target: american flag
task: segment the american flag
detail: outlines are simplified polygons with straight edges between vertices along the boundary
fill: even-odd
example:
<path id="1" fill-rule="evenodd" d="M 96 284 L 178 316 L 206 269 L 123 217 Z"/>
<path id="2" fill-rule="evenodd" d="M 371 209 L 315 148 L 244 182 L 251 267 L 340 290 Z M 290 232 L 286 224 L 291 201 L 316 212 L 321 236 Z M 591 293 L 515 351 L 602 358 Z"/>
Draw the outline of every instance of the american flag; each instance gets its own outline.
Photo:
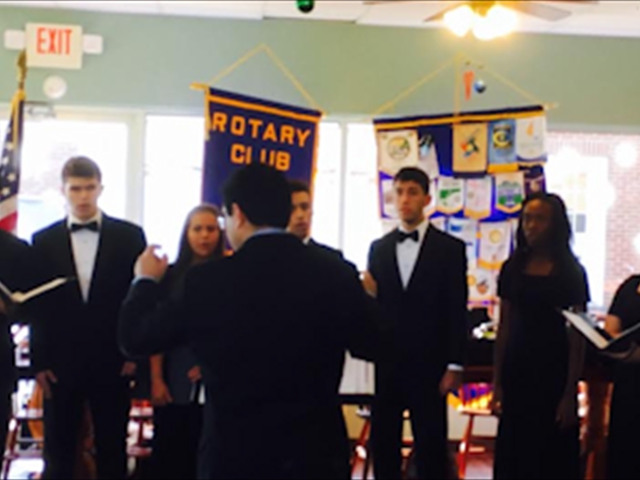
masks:
<path id="1" fill-rule="evenodd" d="M 23 132 L 23 110 L 25 95 L 23 90 L 17 90 L 12 102 L 11 115 L 6 132 L 0 158 L 0 229 L 15 233 L 17 227 L 18 209 L 18 195 L 20 175 L 20 155 Z"/>

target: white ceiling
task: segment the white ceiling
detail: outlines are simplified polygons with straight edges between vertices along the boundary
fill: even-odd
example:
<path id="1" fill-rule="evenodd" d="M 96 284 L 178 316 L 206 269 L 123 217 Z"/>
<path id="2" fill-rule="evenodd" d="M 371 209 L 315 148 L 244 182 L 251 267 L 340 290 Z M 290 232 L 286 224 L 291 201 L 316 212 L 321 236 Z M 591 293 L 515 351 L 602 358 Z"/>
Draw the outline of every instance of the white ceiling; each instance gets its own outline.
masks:
<path id="1" fill-rule="evenodd" d="M 424 23 L 422 20 L 450 5 L 453 1 L 439 1 L 391 0 L 372 5 L 356 0 L 317 0 L 313 12 L 304 15 L 297 10 L 295 0 L 261 1 L 257 0 L 207 1 L 122 0 L 64 1 L 24 1 L 0 0 L 0 5 L 98 11 L 102 12 L 228 18 L 261 20 L 273 18 L 344 21 L 364 25 L 428 28 L 443 26 L 438 22 Z M 560 34 L 636 37 L 640 37 L 640 1 L 606 1 L 581 3 L 568 1 L 561 2 L 547 1 L 534 2 L 555 6 L 569 11 L 573 14 L 561 21 L 551 22 L 519 13 L 519 31 Z"/>

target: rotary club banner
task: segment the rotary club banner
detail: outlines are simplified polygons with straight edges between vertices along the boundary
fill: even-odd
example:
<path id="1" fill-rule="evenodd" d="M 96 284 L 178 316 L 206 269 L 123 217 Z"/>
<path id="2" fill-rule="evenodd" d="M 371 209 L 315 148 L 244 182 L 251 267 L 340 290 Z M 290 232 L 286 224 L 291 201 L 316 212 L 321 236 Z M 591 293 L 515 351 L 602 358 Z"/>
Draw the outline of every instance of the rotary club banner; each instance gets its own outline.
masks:
<path id="1" fill-rule="evenodd" d="M 502 120 L 491 122 L 489 126 L 489 160 L 488 171 L 492 173 L 496 172 L 513 171 L 518 169 L 515 144 L 515 135 L 516 125 L 515 120 L 511 119 Z"/>
<path id="2" fill-rule="evenodd" d="M 391 132 L 382 132 L 377 135 L 379 162 L 379 169 L 391 176 L 395 175 L 401 168 L 408 167 L 416 167 L 418 164 L 418 139 L 416 130 L 400 130 Z"/>
<path id="3" fill-rule="evenodd" d="M 322 112 L 269 101 L 211 88 L 206 93 L 206 134 L 202 192 L 203 201 L 222 206 L 221 187 L 234 170 L 250 163 L 263 163 L 283 172 L 288 178 L 300 180 L 312 185 L 316 159 L 318 127 Z"/>
<path id="4" fill-rule="evenodd" d="M 493 180 L 491 176 L 486 177 L 466 180 L 465 193 L 465 202 L 464 213 L 465 217 L 476 219 L 480 220 L 491 216 L 492 206 Z"/>
<path id="5" fill-rule="evenodd" d="M 458 124 L 453 126 L 453 171 L 456 173 L 484 173 L 487 169 L 487 124 L 483 123 L 473 123 L 471 124 Z"/>
<path id="6" fill-rule="evenodd" d="M 426 132 L 425 132 L 420 135 L 419 142 L 419 152 L 418 165 L 422 170 L 426 172 L 428 176 L 432 181 L 440 175 L 440 171 L 439 169 L 437 148 L 434 136 Z"/>
<path id="7" fill-rule="evenodd" d="M 440 177 L 438 181 L 437 204 L 437 208 L 439 212 L 447 214 L 454 214 L 459 212 L 463 209 L 464 203 L 464 179 L 451 177 Z"/>
<path id="8" fill-rule="evenodd" d="M 481 268 L 471 268 L 468 272 L 469 302 L 474 303 L 482 303 L 489 302 L 497 296 L 497 272 L 493 270 L 489 270 Z"/>
<path id="9" fill-rule="evenodd" d="M 447 224 L 447 233 L 459 239 L 465 243 L 467 259 L 470 268 L 471 267 L 475 266 L 477 258 L 478 228 L 478 223 L 476 220 L 452 217 L 449 220 Z"/>
<path id="10" fill-rule="evenodd" d="M 381 132 L 377 133 L 379 184 L 380 210 L 382 218 L 396 218 L 397 214 L 393 200 L 393 177 L 399 170 L 405 167 L 417 167 L 419 158 L 418 143 L 418 133 L 414 130 L 398 130 L 389 132 Z"/>
<path id="11" fill-rule="evenodd" d="M 517 172 L 497 174 L 495 178 L 496 200 L 496 209 L 505 213 L 512 213 L 519 212 L 525 197 L 524 174 L 522 171 Z"/>
<path id="12" fill-rule="evenodd" d="M 546 118 L 543 114 L 528 118 L 520 118 L 516 120 L 516 152 L 518 161 L 521 165 L 545 163 L 547 159 L 546 140 Z"/>
<path id="13" fill-rule="evenodd" d="M 510 222 L 490 222 L 490 223 L 480 223 L 480 240 L 478 260 L 478 266 L 485 269 L 494 270 L 499 270 L 510 254 L 511 248 L 511 227 Z"/>

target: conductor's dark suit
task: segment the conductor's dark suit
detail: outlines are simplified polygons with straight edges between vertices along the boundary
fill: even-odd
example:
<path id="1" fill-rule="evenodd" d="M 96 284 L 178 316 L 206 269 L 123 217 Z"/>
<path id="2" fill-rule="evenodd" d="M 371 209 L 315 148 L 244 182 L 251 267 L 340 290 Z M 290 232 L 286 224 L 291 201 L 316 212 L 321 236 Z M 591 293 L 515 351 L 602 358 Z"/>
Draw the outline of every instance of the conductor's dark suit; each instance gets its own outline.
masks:
<path id="1" fill-rule="evenodd" d="M 463 365 L 463 352 L 466 339 L 467 288 L 465 247 L 462 242 L 429 225 L 420 243 L 417 258 L 405 289 L 402 281 L 397 256 L 397 246 L 402 234 L 396 229 L 373 243 L 370 250 L 368 269 L 377 284 L 377 297 L 385 323 L 383 352 L 376 366 L 376 393 L 373 411 L 372 434 L 373 438 L 375 475 L 377 479 L 400 478 L 402 413 L 406 408 L 410 410 L 418 474 L 422 478 L 447 478 L 446 436 L 447 432 L 445 399 L 439 392 L 439 383 L 449 364 Z M 409 238 L 405 242 L 415 241 Z"/>
<path id="2" fill-rule="evenodd" d="M 119 310 L 133 277 L 133 266 L 139 254 L 144 250 L 146 242 L 143 230 L 131 223 L 102 215 L 98 232 L 97 251 L 85 302 L 78 280 L 67 284 L 51 295 L 52 309 L 50 318 L 34 330 L 34 360 L 37 371 L 52 369 L 58 380 L 53 386 L 51 400 L 45 400 L 45 478 L 72 478 L 77 438 L 85 402 L 89 403 L 92 415 L 96 446 L 98 474 L 100 478 L 123 478 L 126 473 L 126 428 L 130 403 L 129 392 L 129 379 L 121 376 L 121 370 L 126 360 L 117 345 L 117 323 Z M 74 258 L 71 235 L 75 236 L 64 219 L 34 234 L 33 247 L 47 262 L 53 276 L 78 277 L 78 259 Z"/>
<path id="3" fill-rule="evenodd" d="M 306 245 L 311 248 L 319 250 L 325 254 L 332 255 L 344 262 L 350 267 L 355 275 L 359 278 L 359 273 L 357 268 L 355 264 L 345 258 L 341 250 L 336 249 L 324 244 L 316 242 L 313 238 L 309 238 L 308 242 L 306 242 Z"/>
<path id="4" fill-rule="evenodd" d="M 136 282 L 123 306 L 120 328 L 122 346 L 130 354 L 147 355 L 164 348 L 186 335 L 202 368 L 207 396 L 204 432 L 211 440 L 208 450 L 211 459 L 209 478 L 348 478 L 348 442 L 338 394 L 346 348 L 357 356 L 370 358 L 375 349 L 376 331 L 368 317 L 366 296 L 350 268 L 336 256 L 308 248 L 293 235 L 281 233 L 253 236 L 231 257 L 193 268 L 188 275 L 181 310 L 147 315 L 157 300 L 158 285 L 148 279 Z"/>

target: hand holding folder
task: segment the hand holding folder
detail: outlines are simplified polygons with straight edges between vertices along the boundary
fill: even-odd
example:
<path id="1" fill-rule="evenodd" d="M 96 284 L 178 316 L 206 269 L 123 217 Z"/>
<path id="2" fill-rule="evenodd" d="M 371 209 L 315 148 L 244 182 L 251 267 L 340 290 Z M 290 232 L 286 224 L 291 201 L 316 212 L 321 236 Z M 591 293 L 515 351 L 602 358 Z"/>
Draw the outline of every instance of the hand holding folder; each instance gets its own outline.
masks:
<path id="1" fill-rule="evenodd" d="M 613 359 L 626 363 L 636 363 L 640 362 L 640 346 L 637 345 L 640 338 L 640 323 L 621 332 L 619 336 L 614 337 L 598 326 L 594 318 L 585 313 L 578 313 L 567 310 L 562 310 L 562 313 L 566 320 L 598 349 L 600 353 Z"/>
<path id="2" fill-rule="evenodd" d="M 65 277 L 60 277 L 40 285 L 26 292 L 22 292 L 18 291 L 12 292 L 4 283 L 0 281 L 0 295 L 6 308 L 7 307 L 12 304 L 22 304 L 49 291 L 59 287 L 71 280 L 71 278 Z"/>

